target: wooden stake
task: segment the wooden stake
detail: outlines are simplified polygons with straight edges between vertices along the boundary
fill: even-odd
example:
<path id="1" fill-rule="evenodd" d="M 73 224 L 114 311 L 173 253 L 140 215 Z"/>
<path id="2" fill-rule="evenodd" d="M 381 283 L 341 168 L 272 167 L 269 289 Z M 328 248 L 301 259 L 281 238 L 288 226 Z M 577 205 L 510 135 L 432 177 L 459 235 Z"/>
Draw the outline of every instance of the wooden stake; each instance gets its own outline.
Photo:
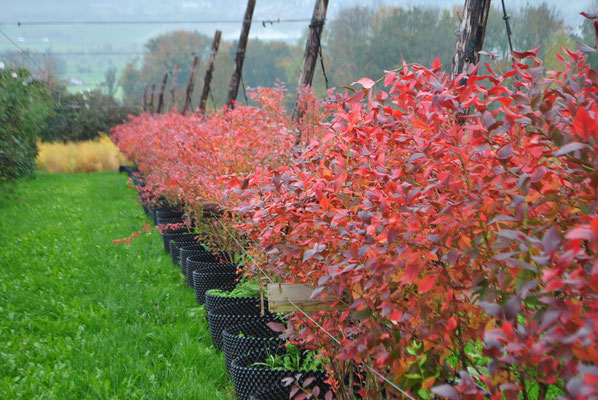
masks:
<path id="1" fill-rule="evenodd" d="M 164 76 L 159 95 L 157 113 L 161 113 L 164 106 L 164 93 L 166 88 L 168 76 L 168 73 L 165 73 Z"/>
<path id="2" fill-rule="evenodd" d="M 150 113 L 154 114 L 154 102 L 155 88 L 155 84 L 152 84 L 151 89 L 150 101 L 149 105 L 149 109 Z"/>
<path id="3" fill-rule="evenodd" d="M 183 107 L 182 114 L 185 114 L 191 106 L 191 101 L 194 85 L 195 87 L 195 76 L 199 62 L 199 56 L 195 55 L 194 60 L 187 87 L 186 92 L 185 102 Z"/>
<path id="4" fill-rule="evenodd" d="M 215 33 L 212 44 L 211 52 L 208 60 L 208 64 L 204 80 L 204 84 L 201 97 L 199 108 L 201 113 L 205 113 L 206 102 L 210 91 L 210 86 L 212 78 L 215 60 L 218 50 L 222 32 L 218 30 Z"/>
<path id="5" fill-rule="evenodd" d="M 270 312 L 293 312 L 298 311 L 297 307 L 304 311 L 311 311 L 336 310 L 347 309 L 344 305 L 340 304 L 333 307 L 331 305 L 332 301 L 328 301 L 324 302 L 319 300 L 315 300 L 311 298 L 313 292 L 313 288 L 304 284 L 299 284 L 275 283 L 273 284 L 268 284 L 268 308 Z"/>
<path id="6" fill-rule="evenodd" d="M 245 13 L 243 25 L 238 45 L 235 60 L 235 67 L 230 80 L 228 97 L 226 103 L 229 107 L 234 108 L 234 102 L 237 97 L 242 70 L 251 23 L 256 0 L 248 0 L 247 8 Z"/>
<path id="7" fill-rule="evenodd" d="M 464 10 L 460 30 L 455 49 L 452 66 L 452 75 L 455 76 L 467 71 L 469 65 L 479 63 L 479 51 L 482 49 L 491 0 L 465 0 Z"/>
<path id="8" fill-rule="evenodd" d="M 171 110 L 175 108 L 176 106 L 175 96 L 176 86 L 178 74 L 179 65 L 177 64 L 176 64 L 172 74 L 171 86 L 170 90 L 171 98 Z"/>
<path id="9" fill-rule="evenodd" d="M 144 84 L 143 101 L 143 110 L 144 112 L 147 111 L 148 105 L 148 97 L 147 99 L 148 93 L 148 85 L 146 84 Z"/>
<path id="10" fill-rule="evenodd" d="M 296 101 L 294 107 L 292 117 L 293 122 L 298 122 L 304 114 L 300 103 L 300 90 L 307 86 L 311 86 L 314 74 L 320 46 L 320 40 L 326 16 L 328 4 L 328 0 L 316 0 L 307 38 L 302 65 L 298 82 L 298 92 Z M 299 142 L 301 133 L 299 133 L 298 143 Z"/>

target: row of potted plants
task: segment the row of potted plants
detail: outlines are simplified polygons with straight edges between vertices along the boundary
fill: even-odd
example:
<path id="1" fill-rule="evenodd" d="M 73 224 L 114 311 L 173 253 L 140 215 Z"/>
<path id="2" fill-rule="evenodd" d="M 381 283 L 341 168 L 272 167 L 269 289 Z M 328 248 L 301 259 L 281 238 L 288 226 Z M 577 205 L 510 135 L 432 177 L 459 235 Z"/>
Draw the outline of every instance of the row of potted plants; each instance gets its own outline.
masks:
<path id="1" fill-rule="evenodd" d="M 267 309 L 267 299 L 262 298 L 259 281 L 242 279 L 243 264 L 239 257 L 228 251 L 215 251 L 209 237 L 185 226 L 182 209 L 164 204 L 155 205 L 149 204 L 143 208 L 148 210 L 148 215 L 160 229 L 164 250 L 170 253 L 173 264 L 180 266 L 185 282 L 194 289 L 197 302 L 205 305 L 206 316 L 213 345 L 225 353 L 226 368 L 233 380 L 238 400 L 256 399 L 308 398 L 324 398 L 325 376 L 322 364 L 315 352 L 301 349 L 279 338 L 284 317 L 271 314 Z M 141 200 L 144 201 L 141 175 L 130 169 L 125 171 L 135 176 Z M 273 330 L 271 324 L 278 329 Z"/>
<path id="2" fill-rule="evenodd" d="M 337 398 L 352 398 L 357 385 L 360 397 L 401 396 L 460 398 L 523 398 L 565 395 L 575 399 L 598 396 L 598 230 L 598 74 L 586 63 L 583 51 L 592 53 L 592 47 L 581 46 L 579 51 L 562 51 L 562 71 L 544 71 L 536 51 L 513 53 L 513 65 L 504 72 L 473 66 L 460 76 L 447 76 L 437 61 L 431 66 L 405 65 L 377 81 L 363 77 L 350 92 L 330 95 L 331 119 L 314 112 L 317 128 L 311 139 L 291 152 L 290 135 L 296 127 L 282 120 L 277 102 L 267 102 L 245 113 L 229 110 L 205 118 L 143 117 L 116 130 L 116 141 L 149 177 L 144 187 L 156 197 L 163 196 L 172 204 L 185 206 L 185 222 L 199 226 L 207 201 L 231 235 L 251 245 L 249 250 L 258 265 L 275 281 L 312 285 L 316 299 L 330 302 L 330 311 L 313 313 L 313 321 L 296 312 L 287 320 L 285 335 L 318 348 Z M 202 232 L 215 234 L 218 224 L 206 224 Z M 247 265 L 245 274 L 258 273 Z M 302 138 L 310 130 L 301 126 Z"/>

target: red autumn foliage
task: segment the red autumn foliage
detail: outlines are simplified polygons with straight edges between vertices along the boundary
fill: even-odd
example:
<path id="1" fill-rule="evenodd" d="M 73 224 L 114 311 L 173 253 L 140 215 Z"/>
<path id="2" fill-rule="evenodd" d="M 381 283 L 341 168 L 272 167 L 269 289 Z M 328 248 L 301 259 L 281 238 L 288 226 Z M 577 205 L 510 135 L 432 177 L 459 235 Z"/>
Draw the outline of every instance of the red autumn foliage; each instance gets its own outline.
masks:
<path id="1" fill-rule="evenodd" d="M 294 127 L 290 126 L 282 103 L 284 92 L 280 89 L 259 88 L 250 95 L 259 107 L 238 105 L 235 109 L 226 109 L 219 113 L 206 116 L 195 114 L 185 116 L 175 113 L 150 115 L 146 114 L 131 118 L 128 122 L 114 128 L 112 138 L 127 157 L 136 164 L 144 176 L 146 183 L 144 190 L 154 198 L 163 198 L 173 205 L 185 205 L 189 211 L 200 213 L 205 202 L 213 202 L 225 207 L 232 207 L 237 203 L 234 194 L 226 192 L 226 184 L 220 178 L 227 175 L 244 176 L 260 167 L 281 165 L 290 159 L 295 141 Z M 300 126 L 317 136 L 320 129 L 317 124 L 311 128 L 312 120 Z M 306 94 L 307 104 L 313 107 L 312 95 Z M 307 113 L 313 119 L 314 113 Z"/>
<path id="2" fill-rule="evenodd" d="M 295 161 L 280 167 L 258 169 L 248 180 L 230 179 L 235 192 L 245 197 L 238 210 L 245 217 L 239 228 L 248 232 L 266 254 L 262 267 L 282 282 L 300 282 L 314 285 L 315 296 L 346 304 L 349 309 L 315 313 L 312 317 L 342 342 L 338 347 L 299 313 L 292 318 L 296 340 L 319 346 L 335 362 L 366 362 L 414 396 L 477 399 L 518 398 L 534 391 L 541 398 L 560 391 L 570 398 L 598 398 L 598 106 L 598 75 L 586 64 L 581 52 L 567 52 L 568 62 L 565 72 L 545 72 L 532 52 L 519 53 L 511 69 L 502 76 L 488 69 L 488 76 L 469 76 L 465 85 L 459 84 L 463 77 L 449 78 L 438 70 L 415 66 L 388 73 L 383 81 L 387 89 L 370 98 L 367 87 L 350 96 L 338 96 L 332 127 L 321 141 L 313 141 Z M 364 396 L 381 395 L 379 381 L 370 374 L 372 385 L 360 389 Z M 342 375 L 340 367 L 334 379 L 339 391 L 353 372 Z"/>

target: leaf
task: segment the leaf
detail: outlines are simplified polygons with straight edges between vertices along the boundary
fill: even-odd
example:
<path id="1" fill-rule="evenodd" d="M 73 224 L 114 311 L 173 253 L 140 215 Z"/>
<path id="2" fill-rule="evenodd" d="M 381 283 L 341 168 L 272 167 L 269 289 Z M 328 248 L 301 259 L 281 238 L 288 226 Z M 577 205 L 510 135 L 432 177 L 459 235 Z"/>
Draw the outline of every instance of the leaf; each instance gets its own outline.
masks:
<path id="1" fill-rule="evenodd" d="M 487 225 L 490 225 L 497 222 L 506 221 L 517 221 L 517 219 L 511 216 L 503 215 L 499 215 L 495 217 L 490 221 L 489 221 Z"/>
<path id="2" fill-rule="evenodd" d="M 286 331 L 286 327 L 278 322 L 272 321 L 266 324 L 272 331 L 277 332 L 282 332 Z"/>
<path id="3" fill-rule="evenodd" d="M 505 305 L 505 316 L 506 316 L 508 320 L 513 320 L 521 310 L 521 299 L 519 296 L 515 296 L 508 300 Z"/>
<path id="4" fill-rule="evenodd" d="M 558 249 L 561 242 L 557 226 L 553 225 L 547 230 L 542 239 L 542 246 L 545 252 L 549 254 Z"/>
<path id="5" fill-rule="evenodd" d="M 553 154 L 556 156 L 561 156 L 569 153 L 587 148 L 588 147 L 584 144 L 579 142 L 572 142 L 562 147 L 556 152 Z"/>
<path id="6" fill-rule="evenodd" d="M 511 143 L 510 143 L 500 148 L 497 154 L 498 159 L 503 160 L 510 159 L 513 155 L 513 147 Z"/>
<path id="7" fill-rule="evenodd" d="M 418 293 L 422 294 L 428 291 L 433 288 L 435 281 L 436 283 L 436 278 L 432 276 L 427 276 L 423 278 L 418 282 Z"/>
<path id="8" fill-rule="evenodd" d="M 597 53 L 596 49 L 593 48 L 579 41 L 576 41 L 576 43 L 577 49 L 584 53 L 593 53 L 593 54 Z"/>
<path id="9" fill-rule="evenodd" d="M 410 283 L 415 281 L 415 280 L 419 274 L 419 269 L 417 265 L 415 264 L 408 264 L 405 270 L 404 280 L 406 283 Z"/>
<path id="10" fill-rule="evenodd" d="M 375 85 L 375 81 L 372 80 L 372 79 L 365 77 L 364 77 L 355 82 L 354 82 L 350 85 L 354 85 L 358 83 L 365 89 L 369 89 L 373 87 Z"/>
<path id="11" fill-rule="evenodd" d="M 585 17 L 585 18 L 592 19 L 597 19 L 598 17 L 598 13 L 596 12 L 592 13 L 582 12 L 579 14 Z"/>
<path id="12" fill-rule="evenodd" d="M 592 119 L 587 111 L 582 107 L 580 107 L 577 112 L 574 122 L 573 126 L 577 134 L 581 137 L 585 139 L 598 136 L 598 125 L 595 120 Z"/>
<path id="13" fill-rule="evenodd" d="M 590 226 L 588 225 L 582 225 L 584 226 L 579 226 L 570 231 L 566 234 L 566 238 L 570 240 L 580 239 L 581 240 L 592 240 L 596 237 L 593 232 Z"/>
<path id="14" fill-rule="evenodd" d="M 442 385 L 431 388 L 431 391 L 438 396 L 452 400 L 457 400 L 460 398 L 459 394 L 456 389 L 452 386 L 447 384 L 443 384 L 445 385 Z"/>

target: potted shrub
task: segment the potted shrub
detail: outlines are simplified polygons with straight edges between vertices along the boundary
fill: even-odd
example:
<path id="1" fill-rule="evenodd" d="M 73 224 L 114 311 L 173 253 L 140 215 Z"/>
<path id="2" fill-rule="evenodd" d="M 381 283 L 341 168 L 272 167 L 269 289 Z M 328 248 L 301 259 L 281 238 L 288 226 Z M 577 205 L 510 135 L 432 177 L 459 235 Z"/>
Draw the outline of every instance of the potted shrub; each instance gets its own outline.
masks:
<path id="1" fill-rule="evenodd" d="M 203 270 L 208 268 L 212 268 L 217 271 L 222 272 L 236 271 L 238 266 L 234 263 L 228 262 L 229 258 L 226 253 L 220 252 L 214 252 L 206 250 L 204 251 L 197 251 L 187 258 L 184 274 L 188 286 L 194 287 L 193 272 L 199 270 Z"/>
<path id="2" fill-rule="evenodd" d="M 238 268 L 237 264 L 227 263 L 199 263 L 191 267 L 194 268 L 191 275 L 192 283 L 195 293 L 196 299 L 199 304 L 203 304 L 205 301 L 205 294 L 207 290 L 214 289 L 232 290 L 234 288 L 239 277 Z M 191 270 L 189 265 L 190 261 L 188 261 L 188 270 Z"/>
<path id="3" fill-rule="evenodd" d="M 217 308 L 207 313 L 208 324 L 213 345 L 219 349 L 222 349 L 222 333 L 225 328 L 231 326 L 259 320 L 270 321 L 274 315 L 268 312 L 266 308 L 262 309 L 259 305 L 238 303 Z"/>
<path id="4" fill-rule="evenodd" d="M 284 341 L 279 338 L 280 332 L 275 331 L 268 326 L 269 322 L 279 321 L 276 317 L 271 320 L 258 320 L 239 325 L 233 325 L 228 327 L 223 330 L 222 335 L 223 351 L 225 356 L 226 370 L 230 371 L 232 361 L 237 358 L 248 354 L 254 351 L 265 349 L 277 349 Z"/>
<path id="5" fill-rule="evenodd" d="M 207 290 L 205 293 L 205 300 L 206 312 L 210 312 L 212 310 L 223 306 L 237 303 L 260 304 L 260 282 L 251 280 L 242 280 L 232 290 L 214 289 Z"/>
<path id="6" fill-rule="evenodd" d="M 319 387 L 318 393 L 326 392 L 324 382 L 326 376 L 323 363 L 313 350 L 303 350 L 295 345 L 289 344 L 273 350 L 266 349 L 252 352 L 247 355 L 236 358 L 232 363 L 231 372 L 238 400 L 248 400 L 252 396 L 263 390 L 275 386 L 283 386 L 283 379 L 286 383 L 299 382 L 298 387 L 302 382 L 306 386 L 314 385 Z"/>

